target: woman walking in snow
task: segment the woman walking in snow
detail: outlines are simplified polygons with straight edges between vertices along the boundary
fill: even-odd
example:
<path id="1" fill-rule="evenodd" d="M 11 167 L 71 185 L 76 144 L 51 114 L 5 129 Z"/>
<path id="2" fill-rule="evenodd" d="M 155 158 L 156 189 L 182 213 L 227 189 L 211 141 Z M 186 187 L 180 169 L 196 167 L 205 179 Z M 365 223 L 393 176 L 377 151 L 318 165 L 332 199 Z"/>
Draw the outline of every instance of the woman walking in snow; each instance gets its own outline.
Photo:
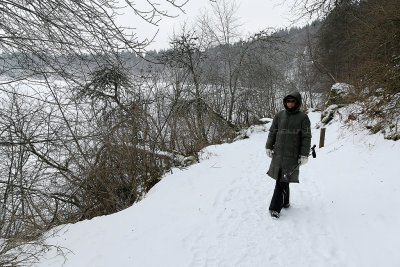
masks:
<path id="1" fill-rule="evenodd" d="M 299 166 L 307 163 L 311 144 L 311 138 L 310 121 L 308 117 L 305 113 L 300 111 L 302 100 L 299 92 L 295 92 L 284 97 L 283 102 L 285 109 L 277 113 L 274 118 L 271 126 L 266 144 L 266 153 L 272 160 L 267 174 L 271 177 L 276 180 L 274 192 L 270 205 L 269 210 L 272 217 L 279 218 L 281 209 L 290 207 L 289 196 L 290 196 L 289 183 L 299 183 Z"/>

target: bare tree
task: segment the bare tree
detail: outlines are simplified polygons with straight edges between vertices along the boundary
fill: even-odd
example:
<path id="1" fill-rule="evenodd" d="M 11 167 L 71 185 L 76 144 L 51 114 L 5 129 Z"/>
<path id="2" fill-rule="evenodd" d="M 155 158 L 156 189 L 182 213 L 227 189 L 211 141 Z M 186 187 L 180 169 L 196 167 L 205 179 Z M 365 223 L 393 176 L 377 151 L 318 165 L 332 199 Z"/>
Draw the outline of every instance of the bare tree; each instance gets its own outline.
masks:
<path id="1" fill-rule="evenodd" d="M 137 94 L 137 84 L 129 78 L 129 73 L 119 71 L 128 63 L 123 53 L 141 55 L 151 40 L 138 40 L 134 29 L 121 27 L 114 22 L 124 4 L 135 14 L 149 23 L 157 24 L 163 16 L 170 16 L 166 9 L 161 9 L 157 2 L 143 1 L 147 6 L 139 9 L 133 1 L 126 0 L 122 5 L 116 1 L 67 1 L 0 1 L 0 102 L 0 145 L 2 161 L 0 167 L 0 234 L 1 246 L 0 263 L 9 261 L 16 240 L 30 240 L 39 236 L 44 231 L 55 225 L 117 211 L 136 201 L 156 182 L 172 160 L 150 152 L 147 146 L 150 141 L 149 118 L 142 100 Z M 161 0 L 168 6 L 180 10 L 187 1 Z M 12 258 L 15 264 L 22 258 Z M 138 166 L 134 171 L 127 166 Z M 110 170 L 120 169 L 119 173 Z"/>
<path id="2" fill-rule="evenodd" d="M 314 19 L 318 18 L 322 19 L 326 17 L 329 13 L 337 7 L 344 5 L 355 4 L 360 2 L 360 0 L 297 0 L 293 2 L 292 9 L 296 11 L 300 18 L 305 17 L 309 19 Z"/>
<path id="3" fill-rule="evenodd" d="M 238 59 L 232 46 L 233 46 L 234 42 L 239 40 L 240 35 L 239 30 L 240 25 L 236 14 L 238 7 L 235 1 L 218 0 L 212 7 L 212 16 L 207 14 L 203 14 L 199 22 L 200 26 L 202 30 L 208 38 L 210 43 L 215 46 L 216 45 L 223 48 L 220 55 L 218 55 L 219 60 L 222 62 L 224 86 L 228 91 L 229 99 L 226 99 L 227 105 L 227 120 L 232 122 L 233 112 L 238 84 L 237 85 L 238 75 Z"/>

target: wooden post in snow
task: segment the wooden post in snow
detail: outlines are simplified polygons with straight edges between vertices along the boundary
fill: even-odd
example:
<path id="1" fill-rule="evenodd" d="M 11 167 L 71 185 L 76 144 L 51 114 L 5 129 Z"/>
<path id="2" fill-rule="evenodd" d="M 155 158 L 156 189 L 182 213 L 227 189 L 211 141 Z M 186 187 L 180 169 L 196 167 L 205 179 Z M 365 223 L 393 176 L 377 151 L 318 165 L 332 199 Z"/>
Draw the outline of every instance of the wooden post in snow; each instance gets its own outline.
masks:
<path id="1" fill-rule="evenodd" d="M 321 128 L 320 135 L 320 137 L 319 148 L 324 147 L 325 137 L 326 128 Z"/>

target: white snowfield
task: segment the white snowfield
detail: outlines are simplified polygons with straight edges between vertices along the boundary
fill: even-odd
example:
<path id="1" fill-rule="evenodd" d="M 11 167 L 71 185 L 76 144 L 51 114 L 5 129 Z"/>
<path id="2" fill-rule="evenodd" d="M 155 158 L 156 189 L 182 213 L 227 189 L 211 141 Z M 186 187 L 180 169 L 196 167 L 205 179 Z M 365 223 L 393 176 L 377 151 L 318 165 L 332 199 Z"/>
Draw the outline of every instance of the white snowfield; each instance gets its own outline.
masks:
<path id="1" fill-rule="evenodd" d="M 384 140 L 381 135 L 370 135 L 363 130 L 353 131 L 343 128 L 341 123 L 335 120 L 327 128 L 325 147 L 317 150 L 317 159 L 310 158 L 309 163 L 301 167 L 299 184 L 291 184 L 291 208 L 283 210 L 279 219 L 272 219 L 267 211 L 274 187 L 274 181 L 265 174 L 270 162 L 265 153 L 268 126 L 255 128 L 250 138 L 229 144 L 211 146 L 205 149 L 200 163 L 183 170 L 174 169 L 173 173 L 164 177 L 142 201 L 121 212 L 57 228 L 59 233 L 48 239 L 48 243 L 68 248 L 66 258 L 56 255 L 56 250 L 50 250 L 36 266 L 133 266 L 137 267 L 238 266 L 357 266 L 400 266 L 400 180 L 400 142 Z M 313 126 L 320 120 L 320 113 L 309 113 Z M 313 144 L 319 144 L 319 130 L 313 129 Z"/>

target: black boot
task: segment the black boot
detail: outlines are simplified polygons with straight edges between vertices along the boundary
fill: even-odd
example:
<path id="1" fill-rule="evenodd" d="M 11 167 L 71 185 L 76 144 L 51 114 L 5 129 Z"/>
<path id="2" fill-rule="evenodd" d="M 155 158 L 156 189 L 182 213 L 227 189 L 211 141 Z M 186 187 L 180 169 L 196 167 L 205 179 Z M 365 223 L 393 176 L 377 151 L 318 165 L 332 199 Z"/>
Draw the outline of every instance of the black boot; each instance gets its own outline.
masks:
<path id="1" fill-rule="evenodd" d="M 270 213 L 271 217 L 275 218 L 279 218 L 280 217 L 280 213 L 276 211 L 270 210 Z"/>

